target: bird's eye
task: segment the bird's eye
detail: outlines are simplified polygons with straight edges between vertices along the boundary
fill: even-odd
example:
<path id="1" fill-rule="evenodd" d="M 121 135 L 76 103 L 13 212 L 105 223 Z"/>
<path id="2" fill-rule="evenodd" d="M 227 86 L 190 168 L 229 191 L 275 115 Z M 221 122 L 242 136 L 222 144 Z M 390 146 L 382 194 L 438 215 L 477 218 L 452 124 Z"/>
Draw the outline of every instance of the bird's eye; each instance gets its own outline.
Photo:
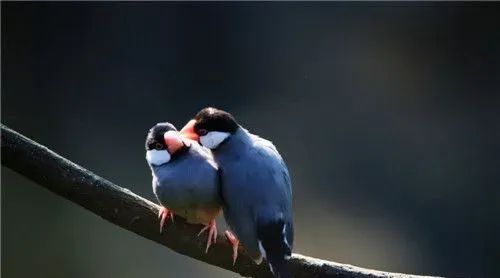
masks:
<path id="1" fill-rule="evenodd" d="M 155 142 L 155 148 L 158 149 L 163 149 L 164 148 L 163 144 L 157 142 L 156 144 Z"/>
<path id="2" fill-rule="evenodd" d="M 206 129 L 199 129 L 197 133 L 198 133 L 199 136 L 203 136 L 207 134 L 208 133 Z"/>

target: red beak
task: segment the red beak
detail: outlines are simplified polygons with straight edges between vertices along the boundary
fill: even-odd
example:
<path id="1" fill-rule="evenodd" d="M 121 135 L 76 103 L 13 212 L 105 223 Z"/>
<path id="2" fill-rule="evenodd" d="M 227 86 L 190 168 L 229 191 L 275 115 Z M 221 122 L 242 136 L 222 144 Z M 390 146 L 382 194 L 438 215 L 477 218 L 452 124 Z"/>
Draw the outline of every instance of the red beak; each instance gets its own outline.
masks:
<path id="1" fill-rule="evenodd" d="M 176 132 L 178 131 L 169 131 L 164 134 L 164 140 L 168 150 L 171 155 L 175 153 L 183 146 L 183 142 L 181 136 Z"/>
<path id="2" fill-rule="evenodd" d="M 194 130 L 194 126 L 196 122 L 196 120 L 192 119 L 182 128 L 180 132 L 183 136 L 192 140 L 199 141 L 199 136 Z"/>

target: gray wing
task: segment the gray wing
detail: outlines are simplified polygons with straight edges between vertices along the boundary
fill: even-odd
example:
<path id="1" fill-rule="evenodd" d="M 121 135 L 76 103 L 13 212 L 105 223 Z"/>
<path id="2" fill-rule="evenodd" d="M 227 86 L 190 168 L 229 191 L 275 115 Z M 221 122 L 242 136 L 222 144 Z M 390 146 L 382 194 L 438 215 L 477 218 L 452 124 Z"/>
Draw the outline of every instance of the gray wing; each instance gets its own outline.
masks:
<path id="1" fill-rule="evenodd" d="M 275 172 L 277 183 L 286 195 L 284 208 L 285 218 L 286 223 L 287 226 L 285 230 L 288 243 L 293 248 L 294 235 L 294 231 L 292 209 L 292 195 L 293 193 L 292 184 L 288 168 L 286 164 L 275 146 L 272 142 L 260 137 L 259 136 L 258 141 L 263 147 L 269 155 L 275 159 L 279 164 L 276 168 Z"/>
<path id="2" fill-rule="evenodd" d="M 261 222 L 281 217 L 287 221 L 287 241 L 293 245 L 293 230 L 291 204 L 292 196 L 290 176 L 287 168 L 280 155 L 269 141 L 263 142 L 257 141 L 257 145 L 242 151 L 241 155 L 242 159 L 224 160 L 228 163 L 220 164 L 222 175 L 221 184 L 223 200 L 226 204 L 224 212 L 227 222 L 236 233 L 249 253 L 254 259 L 258 259 L 260 254 L 257 236 L 257 225 Z"/>

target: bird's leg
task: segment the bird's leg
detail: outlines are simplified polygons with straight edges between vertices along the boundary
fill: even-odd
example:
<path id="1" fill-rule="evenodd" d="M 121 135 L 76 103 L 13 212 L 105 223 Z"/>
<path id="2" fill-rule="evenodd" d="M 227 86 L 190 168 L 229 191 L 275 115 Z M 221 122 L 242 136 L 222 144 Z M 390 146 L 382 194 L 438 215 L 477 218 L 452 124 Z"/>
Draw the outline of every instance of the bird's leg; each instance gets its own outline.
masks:
<path id="1" fill-rule="evenodd" d="M 202 228 L 198 234 L 198 236 L 199 236 L 208 229 L 209 229 L 209 232 L 207 244 L 205 253 L 207 253 L 209 248 L 212 244 L 212 238 L 213 240 L 213 244 L 217 243 L 216 242 L 217 234 L 217 230 L 215 218 L 211 220 L 210 220 L 208 224 L 203 228 Z"/>
<path id="2" fill-rule="evenodd" d="M 157 216 L 161 219 L 160 222 L 160 233 L 164 232 L 163 231 L 163 228 L 166 221 L 170 217 L 173 223 L 174 219 L 174 216 L 173 211 L 172 211 L 167 208 L 162 206 L 162 207 L 159 211 L 159 215 Z"/>
<path id="3" fill-rule="evenodd" d="M 228 230 L 224 232 L 226 236 L 231 243 L 233 247 L 233 265 L 235 265 L 238 254 L 239 241 L 233 233 Z"/>

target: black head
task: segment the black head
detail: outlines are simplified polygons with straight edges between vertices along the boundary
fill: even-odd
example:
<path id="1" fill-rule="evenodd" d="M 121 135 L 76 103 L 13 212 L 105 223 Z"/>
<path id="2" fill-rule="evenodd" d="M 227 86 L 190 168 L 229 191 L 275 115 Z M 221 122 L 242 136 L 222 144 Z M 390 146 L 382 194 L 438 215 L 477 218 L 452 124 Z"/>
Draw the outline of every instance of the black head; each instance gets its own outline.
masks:
<path id="1" fill-rule="evenodd" d="M 162 122 L 164 123 L 158 123 L 149 130 L 146 141 L 146 150 L 163 150 L 167 148 L 166 143 L 165 145 L 164 134 L 168 131 L 177 131 L 177 130 L 173 124 L 166 122 Z"/>
<path id="2" fill-rule="evenodd" d="M 198 112 L 194 118 L 196 122 L 194 126 L 194 131 L 200 136 L 202 136 L 209 132 L 214 131 L 223 132 L 227 132 L 232 134 L 238 130 L 238 124 L 233 116 L 229 113 L 225 111 L 211 107 L 207 107 Z"/>

